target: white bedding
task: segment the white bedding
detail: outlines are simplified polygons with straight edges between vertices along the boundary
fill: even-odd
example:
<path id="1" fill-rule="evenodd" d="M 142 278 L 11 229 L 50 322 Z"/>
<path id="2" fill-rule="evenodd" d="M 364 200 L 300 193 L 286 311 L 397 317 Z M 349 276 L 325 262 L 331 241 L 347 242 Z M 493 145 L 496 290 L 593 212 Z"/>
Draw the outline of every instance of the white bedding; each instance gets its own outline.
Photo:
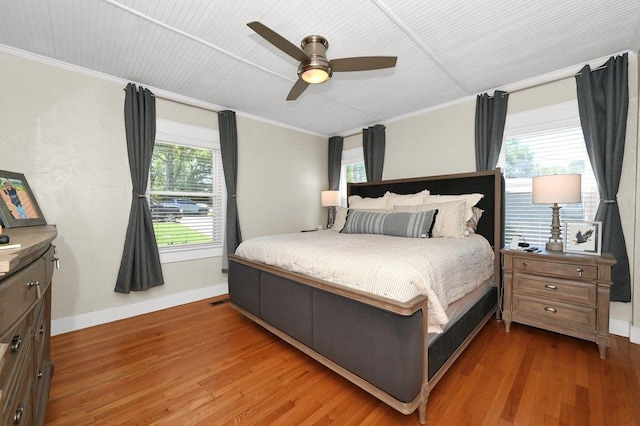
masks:
<path id="1" fill-rule="evenodd" d="M 444 325 L 449 320 L 445 312 L 448 305 L 479 286 L 493 274 L 493 251 L 486 239 L 475 234 L 464 238 L 432 238 L 428 239 L 395 237 L 375 234 L 343 234 L 327 230 L 322 231 L 259 237 L 243 242 L 236 251 L 237 255 L 256 261 L 395 300 L 405 302 L 419 295 L 428 295 L 429 307 L 429 324 Z"/>

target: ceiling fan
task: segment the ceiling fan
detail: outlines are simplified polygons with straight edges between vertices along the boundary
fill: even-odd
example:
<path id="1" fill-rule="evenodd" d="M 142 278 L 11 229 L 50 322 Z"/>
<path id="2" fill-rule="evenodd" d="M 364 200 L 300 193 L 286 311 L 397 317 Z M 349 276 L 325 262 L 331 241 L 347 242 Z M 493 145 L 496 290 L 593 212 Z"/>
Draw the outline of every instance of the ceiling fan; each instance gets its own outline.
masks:
<path id="1" fill-rule="evenodd" d="M 300 62 L 298 69 L 298 79 L 287 96 L 287 100 L 296 100 L 310 84 L 318 84 L 329 80 L 334 72 L 364 71 L 390 68 L 396 66 L 397 56 L 383 56 L 353 57 L 328 60 L 326 56 L 326 51 L 329 46 L 328 42 L 324 37 L 317 35 L 311 35 L 304 38 L 301 43 L 301 49 L 266 26 L 257 21 L 246 24 L 253 30 L 267 41 L 282 51 Z"/>

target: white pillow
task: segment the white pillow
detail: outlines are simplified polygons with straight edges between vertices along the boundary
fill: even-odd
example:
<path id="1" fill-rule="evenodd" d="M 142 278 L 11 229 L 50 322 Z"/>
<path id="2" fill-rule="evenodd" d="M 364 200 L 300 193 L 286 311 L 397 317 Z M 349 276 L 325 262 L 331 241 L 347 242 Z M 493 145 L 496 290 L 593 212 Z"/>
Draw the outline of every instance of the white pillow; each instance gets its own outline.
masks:
<path id="1" fill-rule="evenodd" d="M 466 202 L 466 206 L 464 220 L 465 222 L 471 220 L 473 216 L 473 212 L 472 208 L 485 196 L 479 193 L 473 193 L 471 194 L 449 195 L 429 195 L 425 197 L 425 204 L 431 204 L 436 203 L 456 201 L 463 200 Z"/>
<path id="2" fill-rule="evenodd" d="M 432 232 L 432 237 L 437 238 L 445 237 L 454 238 L 464 238 L 466 221 L 464 220 L 464 216 L 466 208 L 466 201 L 462 199 L 455 201 L 426 204 L 419 206 L 398 206 L 393 209 L 394 212 L 405 211 L 421 211 L 438 210 Z"/>
<path id="3" fill-rule="evenodd" d="M 412 194 L 400 194 L 388 192 L 384 195 L 388 197 L 387 202 L 387 206 L 389 210 L 396 206 L 409 206 L 420 205 L 424 203 L 425 197 L 430 194 L 429 190 L 424 190 L 420 192 Z"/>
<path id="4" fill-rule="evenodd" d="M 335 214 L 334 223 L 331 229 L 335 231 L 340 232 L 344 227 L 346 223 L 347 213 L 348 213 L 348 209 L 340 206 L 336 206 L 335 208 L 336 210 Z"/>
<path id="5" fill-rule="evenodd" d="M 473 213 L 473 217 L 469 220 L 466 222 L 465 229 L 465 235 L 475 234 L 479 221 L 484 211 L 485 210 L 479 209 L 480 208 L 474 206 L 472 209 Z"/>
<path id="6" fill-rule="evenodd" d="M 348 206 L 350 209 L 369 210 L 387 210 L 387 202 L 389 193 L 387 192 L 383 197 L 373 198 L 364 198 L 358 195 L 353 195 L 348 198 Z"/>

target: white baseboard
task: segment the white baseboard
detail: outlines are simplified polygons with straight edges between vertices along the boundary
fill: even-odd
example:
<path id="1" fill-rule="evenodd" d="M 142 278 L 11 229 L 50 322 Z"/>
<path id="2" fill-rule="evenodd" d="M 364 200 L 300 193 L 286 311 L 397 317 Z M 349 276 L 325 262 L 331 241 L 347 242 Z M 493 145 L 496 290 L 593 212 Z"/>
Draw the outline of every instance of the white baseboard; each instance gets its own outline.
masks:
<path id="1" fill-rule="evenodd" d="M 631 343 L 640 344 L 640 328 L 636 327 L 633 327 L 629 321 L 622 320 L 610 318 L 609 330 L 610 334 L 613 334 L 624 337 L 628 337 Z"/>
<path id="2" fill-rule="evenodd" d="M 148 301 L 91 312 L 85 314 L 53 320 L 51 326 L 51 335 L 58 335 L 94 326 L 140 315 L 188 303 L 223 295 L 228 293 L 228 285 L 226 283 L 176 294 L 155 299 Z"/>
<path id="3" fill-rule="evenodd" d="M 609 323 L 609 333 L 624 337 L 629 337 L 630 329 L 630 322 L 628 321 L 610 318 Z"/>
<path id="4" fill-rule="evenodd" d="M 630 327 L 630 342 L 636 344 L 640 344 L 640 327 Z"/>

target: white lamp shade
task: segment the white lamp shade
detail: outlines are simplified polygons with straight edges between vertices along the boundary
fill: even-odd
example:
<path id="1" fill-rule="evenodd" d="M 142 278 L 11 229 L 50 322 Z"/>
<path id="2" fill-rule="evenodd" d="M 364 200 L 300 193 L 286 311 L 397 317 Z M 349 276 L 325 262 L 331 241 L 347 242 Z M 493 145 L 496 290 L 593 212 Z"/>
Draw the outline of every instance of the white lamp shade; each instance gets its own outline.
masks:
<path id="1" fill-rule="evenodd" d="M 330 207 L 339 205 L 339 191 L 334 191 L 330 190 L 328 191 L 322 191 L 321 194 L 321 201 L 322 207 Z"/>
<path id="2" fill-rule="evenodd" d="M 532 187 L 532 204 L 552 204 L 557 203 L 561 204 L 572 203 L 581 203 L 581 174 L 559 174 L 555 175 L 538 176 L 533 178 Z"/>

